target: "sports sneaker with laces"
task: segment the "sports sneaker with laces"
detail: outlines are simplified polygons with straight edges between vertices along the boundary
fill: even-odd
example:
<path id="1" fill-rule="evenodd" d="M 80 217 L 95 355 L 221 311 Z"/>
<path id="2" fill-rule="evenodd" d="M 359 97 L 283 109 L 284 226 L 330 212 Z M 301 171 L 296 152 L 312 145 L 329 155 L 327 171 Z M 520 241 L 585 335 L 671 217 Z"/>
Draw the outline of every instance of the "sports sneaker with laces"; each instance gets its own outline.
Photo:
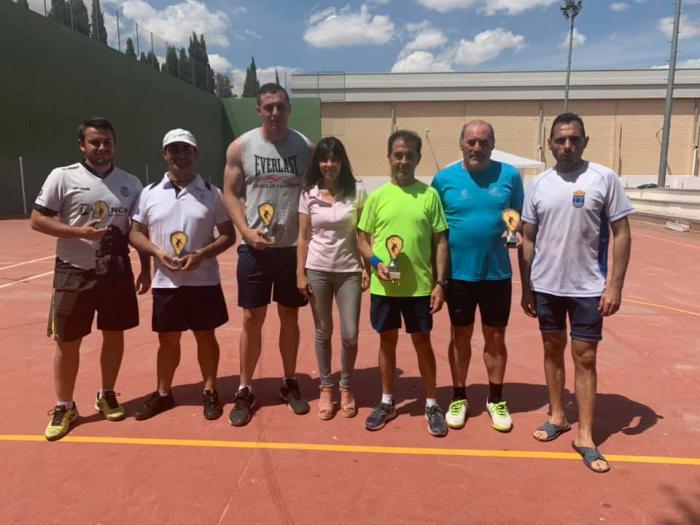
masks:
<path id="1" fill-rule="evenodd" d="M 47 413 L 52 416 L 52 418 L 45 429 L 45 438 L 50 441 L 58 440 L 63 437 L 69 432 L 71 425 L 78 417 L 78 412 L 77 405 L 74 404 L 73 408 L 68 408 L 59 404 L 52 410 Z"/>
<path id="2" fill-rule="evenodd" d="M 99 391 L 96 397 L 95 408 L 98 412 L 104 415 L 107 420 L 112 421 L 118 421 L 123 420 L 126 416 L 126 412 L 123 406 L 116 399 L 120 394 L 116 393 L 113 391 L 107 391 L 101 399 L 99 396 Z"/>
<path id="3" fill-rule="evenodd" d="M 436 404 L 430 407 L 426 407 L 425 414 L 426 419 L 428 422 L 428 429 L 430 434 L 437 437 L 442 437 L 448 434 L 448 426 L 443 411 L 439 405 Z"/>
<path id="4" fill-rule="evenodd" d="M 145 420 L 155 416 L 163 412 L 174 408 L 175 404 L 172 392 L 170 392 L 165 396 L 161 396 L 159 392 L 157 391 L 151 394 L 137 411 L 134 416 L 136 420 Z"/>
<path id="5" fill-rule="evenodd" d="M 387 422 L 397 417 L 397 412 L 394 405 L 380 402 L 374 409 L 371 414 L 367 418 L 365 424 L 365 429 L 372 431 L 380 430 L 385 426 Z"/>
<path id="6" fill-rule="evenodd" d="M 280 388 L 280 398 L 287 403 L 289 407 L 295 414 L 300 415 L 308 413 L 310 409 L 309 403 L 302 398 L 296 379 L 285 379 L 282 386 Z"/>
<path id="7" fill-rule="evenodd" d="M 466 418 L 468 413 L 468 401 L 465 399 L 455 399 L 449 404 L 446 416 L 446 422 L 449 427 L 455 429 L 460 429 L 464 427 L 466 422 Z"/>
<path id="8" fill-rule="evenodd" d="M 223 409 L 219 402 L 218 392 L 215 390 L 205 390 L 202 395 L 203 401 L 203 414 L 206 420 L 216 420 L 222 415 Z"/>
<path id="9" fill-rule="evenodd" d="M 509 432 L 512 428 L 512 419 L 510 415 L 505 401 L 501 401 L 497 403 L 489 403 L 488 401 L 486 407 L 492 422 L 491 426 L 496 430 L 502 432 Z"/>
<path id="10" fill-rule="evenodd" d="M 234 397 L 234 406 L 230 412 L 229 417 L 230 424 L 237 427 L 245 426 L 252 419 L 252 411 L 255 406 L 255 397 L 248 387 L 246 387 L 237 391 Z"/>

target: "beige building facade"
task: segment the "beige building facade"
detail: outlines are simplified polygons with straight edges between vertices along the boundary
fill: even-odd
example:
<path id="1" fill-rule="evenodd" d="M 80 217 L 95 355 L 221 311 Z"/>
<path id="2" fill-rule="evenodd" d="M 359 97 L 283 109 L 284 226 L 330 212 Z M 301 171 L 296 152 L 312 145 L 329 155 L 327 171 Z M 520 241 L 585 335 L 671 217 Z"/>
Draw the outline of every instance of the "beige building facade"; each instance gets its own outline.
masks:
<path id="1" fill-rule="evenodd" d="M 420 177 L 430 177 L 439 169 L 461 157 L 458 142 L 461 126 L 471 119 L 482 118 L 492 123 L 496 133 L 496 148 L 552 166 L 553 159 L 547 147 L 547 139 L 552 121 L 563 109 L 563 72 L 504 72 L 500 73 L 450 73 L 355 75 L 293 75 L 292 86 L 294 96 L 317 96 L 321 98 L 322 134 L 339 137 L 346 146 L 355 171 L 359 177 L 386 176 L 386 139 L 392 130 L 404 128 L 418 132 L 424 140 L 423 159 L 418 171 Z M 583 117 L 590 140 L 586 156 L 590 160 L 609 166 L 626 179 L 640 182 L 655 179 L 658 171 L 667 77 L 666 70 L 640 70 L 636 71 L 589 71 L 572 73 L 570 109 Z M 698 119 L 700 100 L 700 70 L 679 70 L 676 74 L 668 172 L 672 176 L 698 175 Z"/>

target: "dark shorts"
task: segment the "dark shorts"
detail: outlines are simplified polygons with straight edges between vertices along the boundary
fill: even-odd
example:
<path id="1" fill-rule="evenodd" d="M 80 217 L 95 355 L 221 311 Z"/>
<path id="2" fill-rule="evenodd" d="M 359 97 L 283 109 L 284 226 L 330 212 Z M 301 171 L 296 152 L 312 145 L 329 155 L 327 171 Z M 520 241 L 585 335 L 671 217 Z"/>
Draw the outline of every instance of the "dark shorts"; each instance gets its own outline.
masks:
<path id="1" fill-rule="evenodd" d="M 90 334 L 95 312 L 97 312 L 97 326 L 98 330 L 121 331 L 135 327 L 139 324 L 139 315 L 133 274 L 129 265 L 123 273 L 96 276 L 94 270 L 85 270 L 77 268 L 57 259 L 56 261 L 47 335 L 59 342 L 73 341 Z"/>
<path id="2" fill-rule="evenodd" d="M 535 292 L 536 309 L 541 332 L 554 332 L 566 329 L 566 318 L 568 314 L 571 329 L 570 334 L 572 339 L 588 342 L 596 342 L 602 340 L 602 333 L 603 319 L 599 310 L 600 297 L 571 297 L 557 296 L 539 292 Z"/>
<path id="3" fill-rule="evenodd" d="M 288 307 L 299 307 L 304 306 L 308 303 L 299 292 L 296 285 L 296 247 L 272 248 L 261 250 L 256 250 L 246 245 L 239 245 L 238 250 L 237 278 L 238 290 L 238 305 L 243 308 L 255 308 L 264 306 L 270 303 L 271 297 L 275 302 Z"/>
<path id="4" fill-rule="evenodd" d="M 370 317 L 372 326 L 378 333 L 401 328 L 401 317 L 403 317 L 407 333 L 429 333 L 432 329 L 433 321 L 430 306 L 430 297 L 390 297 L 371 294 L 371 302 Z"/>
<path id="5" fill-rule="evenodd" d="M 228 315 L 224 295 L 220 285 L 214 286 L 184 286 L 176 288 L 156 288 L 152 289 L 153 297 L 152 329 L 156 332 L 179 332 L 188 330 L 201 331 L 212 330 L 228 322 Z"/>
<path id="6" fill-rule="evenodd" d="M 446 295 L 450 319 L 453 326 L 464 327 L 472 325 L 475 320 L 475 313 L 478 305 L 482 324 L 490 326 L 500 327 L 508 324 L 511 307 L 511 298 L 512 286 L 511 279 L 503 280 L 489 280 L 472 282 L 459 280 L 450 280 Z"/>

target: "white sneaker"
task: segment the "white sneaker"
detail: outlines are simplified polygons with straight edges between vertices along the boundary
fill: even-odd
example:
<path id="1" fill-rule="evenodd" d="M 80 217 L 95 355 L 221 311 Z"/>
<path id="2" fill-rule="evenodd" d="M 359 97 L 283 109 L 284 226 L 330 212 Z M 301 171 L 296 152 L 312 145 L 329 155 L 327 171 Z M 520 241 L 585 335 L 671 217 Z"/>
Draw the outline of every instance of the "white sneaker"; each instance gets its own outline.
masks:
<path id="1" fill-rule="evenodd" d="M 449 427 L 455 429 L 460 429 L 465 426 L 468 409 L 468 401 L 465 399 L 458 399 L 453 401 L 449 404 L 446 416 L 446 421 Z"/>
<path id="2" fill-rule="evenodd" d="M 505 401 L 501 401 L 497 403 L 491 403 L 487 402 L 486 408 L 491 418 L 493 428 L 501 432 L 509 432 L 512 428 L 512 419 L 510 415 Z"/>

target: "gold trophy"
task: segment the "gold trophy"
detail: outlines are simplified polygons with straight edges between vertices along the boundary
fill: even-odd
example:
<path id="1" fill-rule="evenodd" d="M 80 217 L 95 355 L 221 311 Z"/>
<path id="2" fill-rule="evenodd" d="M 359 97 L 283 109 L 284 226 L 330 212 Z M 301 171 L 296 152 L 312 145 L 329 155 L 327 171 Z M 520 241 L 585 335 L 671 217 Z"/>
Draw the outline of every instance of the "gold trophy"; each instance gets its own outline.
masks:
<path id="1" fill-rule="evenodd" d="M 176 231 L 170 234 L 170 242 L 176 256 L 173 262 L 176 267 L 180 268 L 183 266 L 182 257 L 185 253 L 185 249 L 188 241 L 188 236 L 185 232 L 181 231 Z"/>
<path id="2" fill-rule="evenodd" d="M 262 203 L 258 208 L 258 212 L 261 219 L 264 225 L 263 232 L 268 239 L 269 239 L 271 243 L 275 243 L 275 236 L 271 235 L 270 234 L 272 230 L 271 225 L 275 213 L 275 209 L 273 205 L 269 203 Z"/>
<path id="3" fill-rule="evenodd" d="M 399 235 L 393 235 L 386 239 L 386 246 L 391 258 L 390 262 L 388 266 L 389 276 L 391 280 L 399 280 L 401 275 L 398 262 L 398 258 L 403 248 L 404 241 Z"/>
<path id="4" fill-rule="evenodd" d="M 507 209 L 502 212 L 502 218 L 507 228 L 504 234 L 507 247 L 511 248 L 517 246 L 518 240 L 515 234 L 520 223 L 520 216 L 519 212 L 513 209 Z"/>
<path id="5" fill-rule="evenodd" d="M 95 219 L 102 221 L 106 218 L 109 212 L 109 206 L 106 202 L 99 200 L 93 206 L 92 214 Z"/>

